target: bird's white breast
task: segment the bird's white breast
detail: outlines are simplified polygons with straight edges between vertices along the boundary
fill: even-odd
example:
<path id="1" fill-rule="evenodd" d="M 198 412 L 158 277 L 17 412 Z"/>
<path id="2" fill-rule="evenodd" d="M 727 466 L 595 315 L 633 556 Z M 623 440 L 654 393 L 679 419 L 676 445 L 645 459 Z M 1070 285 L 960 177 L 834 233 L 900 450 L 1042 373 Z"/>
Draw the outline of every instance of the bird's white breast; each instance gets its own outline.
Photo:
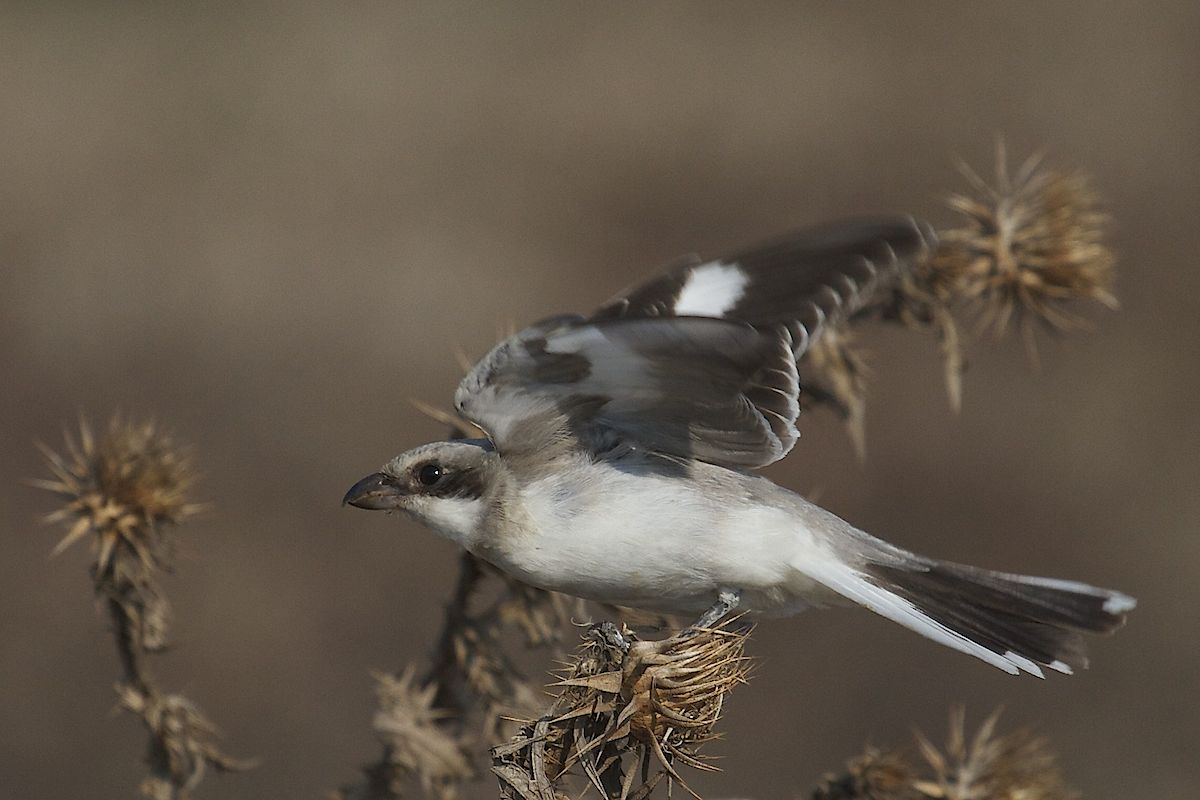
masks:
<path id="1" fill-rule="evenodd" d="M 816 546 L 811 535 L 789 510 L 749 499 L 740 487 L 745 477 L 729 473 L 728 484 L 711 484 L 646 472 L 635 473 L 583 460 L 522 485 L 519 493 L 524 523 L 502 550 L 500 566 L 531 584 L 605 602 L 667 612 L 697 613 L 713 603 L 720 589 L 743 589 L 751 605 L 770 608 L 797 602 L 794 563 L 799 551 Z"/>

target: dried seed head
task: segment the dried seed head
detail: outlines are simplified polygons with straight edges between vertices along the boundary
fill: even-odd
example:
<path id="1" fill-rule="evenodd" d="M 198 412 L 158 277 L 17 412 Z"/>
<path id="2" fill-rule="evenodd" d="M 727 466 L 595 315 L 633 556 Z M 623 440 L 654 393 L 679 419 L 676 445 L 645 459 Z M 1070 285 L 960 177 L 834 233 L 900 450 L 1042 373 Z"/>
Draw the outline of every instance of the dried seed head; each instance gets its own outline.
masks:
<path id="1" fill-rule="evenodd" d="M 423 687 L 417 685 L 411 667 L 398 677 L 380 673 L 375 674 L 377 692 L 380 708 L 374 720 L 374 729 L 387 748 L 389 764 L 392 769 L 393 790 L 398 796 L 406 778 L 416 778 L 425 790 L 444 800 L 455 797 L 459 786 L 474 776 L 469 756 L 461 739 L 452 735 L 439 723 L 446 714 L 434 706 L 437 687 L 431 684 Z"/>
<path id="2" fill-rule="evenodd" d="M 905 758 L 898 753 L 869 748 L 864 753 L 849 760 L 844 775 L 826 775 L 813 794 L 814 800 L 924 800 L 926 796 L 913 787 L 917 779 L 915 771 Z"/>
<path id="3" fill-rule="evenodd" d="M 947 204 L 963 218 L 959 227 L 939 232 L 940 247 L 920 271 L 922 282 L 938 299 L 950 303 L 965 301 L 978 305 L 983 323 L 999 333 L 1014 319 L 1037 319 L 1057 328 L 1077 326 L 1081 319 L 1065 306 L 1069 301 L 1088 298 L 1114 309 L 1117 303 L 1112 290 L 1115 259 L 1104 240 L 1109 217 L 1101 210 L 1099 197 L 1083 173 L 1063 173 L 1042 169 L 1037 155 L 1027 160 L 1013 177 L 1009 177 L 1004 146 L 998 145 L 995 184 L 991 186 L 963 163 L 959 168 L 972 185 L 974 195 L 954 194 Z"/>
<path id="4" fill-rule="evenodd" d="M 716 737 L 715 729 L 728 691 L 745 680 L 748 666 L 743 650 L 749 632 L 725 629 L 688 631 L 665 640 L 649 642 L 629 641 L 631 633 L 608 624 L 594 627 L 559 685 L 560 691 L 548 715 L 528 723 L 511 743 L 493 749 L 493 771 L 501 780 L 502 795 L 551 797 L 568 771 L 579 769 L 602 794 L 630 799 L 645 796 L 665 777 L 691 791 L 676 769 L 679 763 L 708 771 L 716 768 L 699 754 L 699 747 Z M 630 755 L 641 767 L 627 770 L 623 760 Z M 636 791 L 633 784 L 639 773 L 643 781 Z"/>
<path id="5" fill-rule="evenodd" d="M 618 725 L 628 722 L 630 735 L 647 745 L 666 767 L 673 758 L 698 768 L 711 769 L 711 764 L 702 760 L 697 748 L 715 737 L 715 727 L 720 718 L 725 697 L 735 687 L 745 682 L 748 666 L 744 651 L 747 633 L 721 628 L 701 631 L 689 637 L 675 637 L 657 642 L 633 642 L 623 664 L 621 700 L 624 706 L 617 716 Z"/>
<path id="6" fill-rule="evenodd" d="M 999 711 L 990 716 L 968 742 L 962 708 L 951 712 L 948 740 L 943 750 L 936 747 L 919 733 L 915 734 L 923 763 L 916 763 L 907 752 L 882 751 L 870 747 L 863 755 L 850 759 L 843 775 L 826 777 L 814 793 L 814 800 L 1077 800 L 1078 795 L 1063 782 L 1054 757 L 1043 740 L 1024 730 L 1001 736 L 995 734 Z"/>
<path id="7" fill-rule="evenodd" d="M 921 753 L 932 773 L 928 780 L 919 780 L 913 784 L 925 797 L 943 800 L 1075 800 L 1079 795 L 1064 783 L 1055 758 L 1044 739 L 1025 729 L 1001 736 L 995 734 L 1000 713 L 999 709 L 987 719 L 968 743 L 965 727 L 965 712 L 960 707 L 951 712 L 948 738 L 944 750 L 939 750 L 918 733 L 918 743 Z"/>
<path id="8" fill-rule="evenodd" d="M 71 522 L 69 531 L 54 549 L 56 554 L 91 533 L 97 558 L 95 572 L 98 583 L 111 570 L 115 558 L 129 554 L 144 573 L 168 565 L 168 541 L 164 536 L 165 528 L 182 521 L 199 509 L 186 498 L 194 477 L 187 454 L 152 423 L 137 425 L 114 418 L 102 435 L 94 436 L 88 424 L 81 420 L 78 443 L 65 432 L 65 456 L 43 446 L 43 453 L 54 478 L 31 483 L 59 495 L 64 505 L 46 517 L 48 522 Z"/>

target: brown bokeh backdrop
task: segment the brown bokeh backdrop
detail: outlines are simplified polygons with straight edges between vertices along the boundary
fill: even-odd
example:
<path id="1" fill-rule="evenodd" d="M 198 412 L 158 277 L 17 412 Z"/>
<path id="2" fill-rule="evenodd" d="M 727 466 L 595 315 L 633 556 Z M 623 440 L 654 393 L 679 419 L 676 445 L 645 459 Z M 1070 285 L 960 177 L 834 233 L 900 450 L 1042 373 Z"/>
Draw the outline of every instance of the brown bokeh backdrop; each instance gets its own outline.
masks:
<path id="1" fill-rule="evenodd" d="M 7 4 L 0 14 L 0 529 L 0 776 L 7 797 L 128 797 L 139 776 L 142 733 L 134 721 L 111 716 L 116 667 L 103 620 L 91 606 L 83 548 L 47 562 L 54 533 L 36 525 L 49 500 L 19 482 L 42 471 L 32 440 L 57 441 L 62 422 L 117 410 L 158 417 L 195 446 L 211 511 L 185 528 L 184 558 L 168 587 L 177 611 L 176 649 L 160 661 L 165 683 L 189 692 L 223 726 L 231 752 L 264 758 L 251 775 L 207 780 L 202 797 L 320 797 L 378 751 L 369 730 L 373 703 L 367 671 L 423 659 L 456 563 L 452 546 L 401 520 L 338 508 L 343 489 L 395 453 L 444 432 L 405 401 L 445 402 L 458 377 L 454 348 L 480 355 L 501 328 L 565 309 L 583 310 L 682 252 L 718 253 L 805 223 L 866 211 L 910 211 L 947 222 L 938 198 L 960 185 L 950 155 L 986 164 L 999 131 L 1019 155 L 1045 146 L 1053 163 L 1090 169 L 1115 214 L 1122 311 L 1095 315 L 1095 334 L 1042 340 L 1042 370 L 1031 370 L 1018 342 L 974 343 L 962 416 L 947 410 L 934 343 L 916 334 L 867 335 L 873 370 L 866 464 L 858 464 L 835 418 L 814 413 L 793 456 L 771 474 L 872 531 L 935 556 L 1122 587 L 1143 602 L 1126 631 L 1094 645 L 1092 670 L 1070 679 L 1015 680 L 862 612 L 836 611 L 762 625 L 753 644 L 758 675 L 731 703 L 723 773 L 697 782 L 711 796 L 794 797 L 864 743 L 904 742 L 912 724 L 940 736 L 950 704 L 963 702 L 976 719 L 1002 702 L 1010 725 L 1035 723 L 1057 743 L 1071 780 L 1091 797 L 1192 797 L 1198 787 L 1200 434 L 1198 94 L 1200 9 L 1194 2 L 1066 4 L 706 4 L 592 8 L 540 5 L 263 4 L 255 8 L 83 3 Z"/>

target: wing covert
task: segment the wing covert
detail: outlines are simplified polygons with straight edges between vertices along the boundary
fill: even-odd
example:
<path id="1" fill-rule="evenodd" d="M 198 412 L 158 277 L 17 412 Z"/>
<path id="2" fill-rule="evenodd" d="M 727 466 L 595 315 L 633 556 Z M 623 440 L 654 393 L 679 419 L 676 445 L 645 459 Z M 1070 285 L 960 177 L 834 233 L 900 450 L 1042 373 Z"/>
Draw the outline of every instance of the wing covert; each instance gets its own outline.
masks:
<path id="1" fill-rule="evenodd" d="M 784 457 L 796 440 L 795 420 L 799 410 L 797 380 L 790 333 L 782 326 L 766 331 L 738 322 L 705 318 L 623 319 L 588 322 L 573 317 L 532 326 L 499 344 L 463 379 L 454 399 L 459 412 L 486 430 L 503 454 L 563 446 L 602 452 L 622 446 L 741 468 L 759 467 Z"/>

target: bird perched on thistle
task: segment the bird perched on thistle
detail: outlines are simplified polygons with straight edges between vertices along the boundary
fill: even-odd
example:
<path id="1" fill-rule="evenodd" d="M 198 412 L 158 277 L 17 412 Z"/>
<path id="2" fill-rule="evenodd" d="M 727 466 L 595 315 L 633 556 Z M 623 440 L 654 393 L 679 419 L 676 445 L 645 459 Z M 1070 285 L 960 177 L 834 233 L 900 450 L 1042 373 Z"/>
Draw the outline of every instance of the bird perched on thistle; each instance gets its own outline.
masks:
<path id="1" fill-rule="evenodd" d="M 1043 675 L 1043 667 L 1065 673 L 1086 665 L 1080 632 L 1108 633 L 1119 627 L 1136 602 L 1125 594 L 1077 582 L 1002 573 L 919 556 L 876 538 L 753 471 L 786 457 L 797 439 L 800 389 L 796 362 L 837 322 L 846 319 L 928 257 L 936 240 L 931 228 L 908 217 L 844 222 L 808 230 L 732 258 L 689 261 L 611 299 L 590 316 L 557 316 L 532 325 L 500 343 L 467 374 L 455 394 L 456 410 L 486 433 L 488 438 L 432 443 L 404 452 L 353 486 L 343 500 L 359 508 L 402 511 L 514 577 L 535 586 L 606 603 L 673 614 L 700 614 L 697 627 L 710 626 L 735 608 L 781 616 L 828 604 L 854 603 L 1013 674 Z"/>

